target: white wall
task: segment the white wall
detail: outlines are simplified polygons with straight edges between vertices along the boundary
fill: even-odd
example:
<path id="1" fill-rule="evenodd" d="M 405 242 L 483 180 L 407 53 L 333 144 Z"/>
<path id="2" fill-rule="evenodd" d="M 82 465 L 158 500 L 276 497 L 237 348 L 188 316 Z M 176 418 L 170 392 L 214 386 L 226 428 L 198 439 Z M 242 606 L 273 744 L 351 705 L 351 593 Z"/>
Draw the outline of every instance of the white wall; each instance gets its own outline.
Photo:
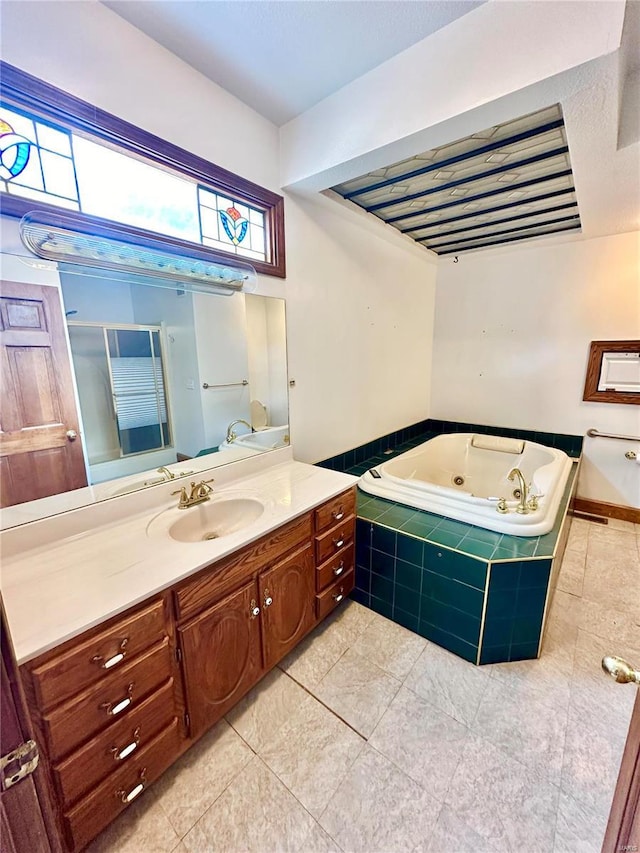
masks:
<path id="1" fill-rule="evenodd" d="M 297 458 L 314 462 L 428 416 L 432 324 L 436 267 L 429 254 L 378 222 L 322 198 L 311 201 L 287 195 L 285 205 L 287 281 L 260 276 L 257 293 L 287 298 L 289 375 L 297 381 L 290 395 L 291 436 Z M 279 134 L 277 128 L 97 2 L 2 2 L 3 60 L 268 188 L 280 192 Z"/>
<path id="2" fill-rule="evenodd" d="M 588 428 L 628 435 L 640 435 L 640 412 L 637 406 L 582 402 L 589 345 L 592 340 L 640 339 L 640 233 L 630 233 L 583 241 L 538 243 L 515 250 L 499 250 L 460 257 L 459 263 L 444 259 L 438 271 L 431 417 L 570 434 L 585 434 Z M 578 494 L 584 498 L 640 507 L 640 467 L 624 458 L 625 450 L 640 450 L 638 443 L 586 438 Z"/>

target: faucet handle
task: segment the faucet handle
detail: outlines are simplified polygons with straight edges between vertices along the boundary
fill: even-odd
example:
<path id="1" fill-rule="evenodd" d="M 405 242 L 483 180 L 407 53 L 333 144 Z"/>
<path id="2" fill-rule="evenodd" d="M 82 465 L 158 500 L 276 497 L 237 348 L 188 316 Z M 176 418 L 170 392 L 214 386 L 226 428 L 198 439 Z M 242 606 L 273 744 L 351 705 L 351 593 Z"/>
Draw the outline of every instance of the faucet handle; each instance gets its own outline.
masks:
<path id="1" fill-rule="evenodd" d="M 178 490 L 170 492 L 172 496 L 176 495 L 180 495 L 178 507 L 181 507 L 187 504 L 189 499 L 185 487 L 183 486 Z"/>

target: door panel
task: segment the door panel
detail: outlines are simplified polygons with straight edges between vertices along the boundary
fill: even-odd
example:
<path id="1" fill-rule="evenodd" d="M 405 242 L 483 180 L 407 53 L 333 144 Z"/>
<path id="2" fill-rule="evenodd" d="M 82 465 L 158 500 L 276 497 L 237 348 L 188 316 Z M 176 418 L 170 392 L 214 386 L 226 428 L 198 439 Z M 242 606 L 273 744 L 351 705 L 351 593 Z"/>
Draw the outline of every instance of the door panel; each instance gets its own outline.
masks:
<path id="1" fill-rule="evenodd" d="M 262 670 L 260 642 L 259 614 L 256 583 L 252 582 L 208 609 L 178 630 L 181 645 L 191 736 L 197 736 L 223 716 L 257 680 Z"/>
<path id="2" fill-rule="evenodd" d="M 269 668 L 286 655 L 298 642 L 310 628 L 314 621 L 315 581 L 315 572 L 312 546 L 309 544 L 272 568 L 265 571 L 259 577 L 260 601 L 262 612 L 263 644 L 265 667 Z"/>
<path id="3" fill-rule="evenodd" d="M 619 851 L 636 851 L 640 849 L 640 688 L 637 693 L 615 791 L 603 846 L 602 853 L 619 853 Z"/>
<path id="4" fill-rule="evenodd" d="M 59 294 L 56 288 L 2 281 L 0 289 L 0 381 L 2 388 L 2 403 L 0 412 L 1 506 L 7 506 L 86 486 L 87 481 L 74 394 L 71 368 L 66 342 Z"/>

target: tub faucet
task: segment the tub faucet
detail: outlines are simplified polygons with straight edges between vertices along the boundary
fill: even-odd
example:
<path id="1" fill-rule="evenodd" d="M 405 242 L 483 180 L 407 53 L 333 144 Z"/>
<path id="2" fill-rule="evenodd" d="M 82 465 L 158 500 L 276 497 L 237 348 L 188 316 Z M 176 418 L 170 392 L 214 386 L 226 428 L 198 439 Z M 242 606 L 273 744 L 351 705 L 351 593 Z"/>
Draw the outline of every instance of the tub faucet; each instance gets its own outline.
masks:
<path id="1" fill-rule="evenodd" d="M 166 466 L 160 466 L 157 470 L 157 472 L 162 474 L 168 480 L 176 479 L 175 478 L 176 475 L 169 470 Z"/>
<path id="2" fill-rule="evenodd" d="M 520 499 L 516 511 L 521 514 L 527 514 L 529 510 L 527 503 L 528 493 L 525 479 L 523 474 L 518 467 L 511 469 L 508 475 L 508 479 L 513 482 L 514 478 L 518 479 L 520 490 Z"/>
<path id="3" fill-rule="evenodd" d="M 233 431 L 233 427 L 238 424 L 243 424 L 248 427 L 251 432 L 253 432 L 253 429 L 250 423 L 243 419 L 239 419 L 234 421 L 228 426 L 226 438 L 227 443 L 232 443 L 237 437 L 236 433 Z"/>

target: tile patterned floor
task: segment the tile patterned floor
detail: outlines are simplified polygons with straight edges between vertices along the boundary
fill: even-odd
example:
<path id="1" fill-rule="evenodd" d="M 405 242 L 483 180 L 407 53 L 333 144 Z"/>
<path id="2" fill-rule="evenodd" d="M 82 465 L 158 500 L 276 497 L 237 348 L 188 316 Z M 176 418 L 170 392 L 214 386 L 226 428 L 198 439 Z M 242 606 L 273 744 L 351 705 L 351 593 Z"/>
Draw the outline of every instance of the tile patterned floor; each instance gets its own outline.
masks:
<path id="1" fill-rule="evenodd" d="M 600 672 L 600 659 L 606 652 L 621 655 L 640 666 L 640 615 L 636 607 L 640 590 L 640 526 L 614 521 L 605 526 L 574 519 L 540 660 L 477 668 L 351 601 L 331 616 L 90 847 L 91 853 L 223 853 L 289 851 L 296 853 L 497 853 L 526 850 L 532 853 L 599 853 L 636 688 L 615 684 Z"/>

